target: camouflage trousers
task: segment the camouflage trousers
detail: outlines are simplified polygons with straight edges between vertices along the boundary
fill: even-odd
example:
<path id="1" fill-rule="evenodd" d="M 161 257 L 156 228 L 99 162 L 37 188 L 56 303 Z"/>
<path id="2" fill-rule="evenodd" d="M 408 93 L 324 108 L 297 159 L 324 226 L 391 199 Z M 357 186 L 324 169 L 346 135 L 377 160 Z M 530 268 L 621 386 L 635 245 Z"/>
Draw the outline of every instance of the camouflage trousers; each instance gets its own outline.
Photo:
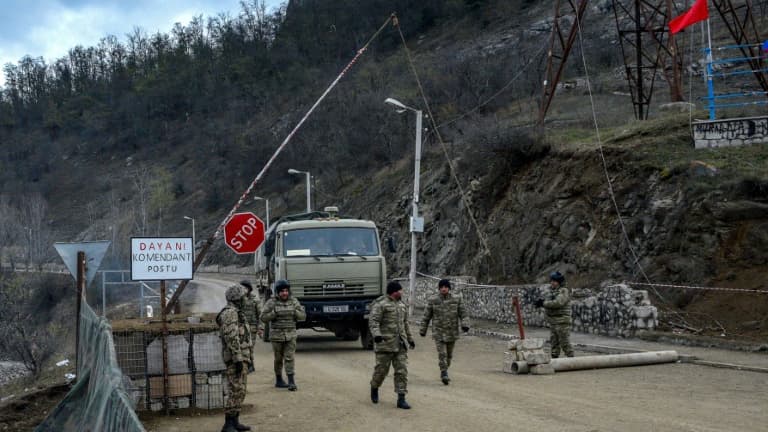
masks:
<path id="1" fill-rule="evenodd" d="M 228 364 L 225 374 L 227 379 L 228 389 L 228 397 L 225 404 L 225 414 L 237 414 L 240 410 L 241 406 L 246 394 L 247 386 L 247 367 L 242 368 L 239 374 L 234 363 Z"/>
<path id="2" fill-rule="evenodd" d="M 455 345 L 455 341 L 443 341 L 435 340 L 438 355 L 438 359 L 439 367 L 441 372 L 447 371 L 451 364 L 451 362 Z"/>
<path id="3" fill-rule="evenodd" d="M 371 381 L 371 388 L 379 388 L 388 374 L 391 363 L 394 370 L 394 389 L 396 393 L 401 394 L 407 393 L 407 359 L 407 350 L 402 349 L 398 352 L 377 352 L 375 355 L 376 363 Z"/>
<path id="4" fill-rule="evenodd" d="M 296 349 L 296 339 L 294 338 L 287 341 L 272 341 L 272 345 L 274 356 L 274 369 L 275 375 L 282 375 L 283 365 L 284 365 L 287 374 L 292 375 L 295 373 L 295 367 L 294 356 Z"/>
<path id="5" fill-rule="evenodd" d="M 550 335 L 551 355 L 553 359 L 559 357 L 561 350 L 568 357 L 573 357 L 573 350 L 570 341 L 570 324 L 553 324 L 550 328 Z"/>

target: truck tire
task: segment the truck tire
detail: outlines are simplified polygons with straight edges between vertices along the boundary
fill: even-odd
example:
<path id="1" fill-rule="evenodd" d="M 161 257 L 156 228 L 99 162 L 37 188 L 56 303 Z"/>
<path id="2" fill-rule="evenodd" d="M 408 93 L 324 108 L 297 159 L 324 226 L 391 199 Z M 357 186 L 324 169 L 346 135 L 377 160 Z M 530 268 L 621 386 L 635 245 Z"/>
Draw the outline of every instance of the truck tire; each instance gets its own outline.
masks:
<path id="1" fill-rule="evenodd" d="M 364 350 L 373 350 L 374 346 L 373 342 L 373 338 L 368 328 L 366 324 L 360 331 L 360 339 L 361 345 Z"/>

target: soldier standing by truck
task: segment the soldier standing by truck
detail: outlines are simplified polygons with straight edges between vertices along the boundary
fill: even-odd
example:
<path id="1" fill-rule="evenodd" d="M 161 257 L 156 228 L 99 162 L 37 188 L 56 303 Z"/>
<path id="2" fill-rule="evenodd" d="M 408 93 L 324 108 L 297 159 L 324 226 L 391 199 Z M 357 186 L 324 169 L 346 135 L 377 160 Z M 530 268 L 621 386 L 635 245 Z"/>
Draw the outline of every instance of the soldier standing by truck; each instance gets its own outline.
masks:
<path id="1" fill-rule="evenodd" d="M 304 308 L 296 299 L 291 296 L 289 281 L 282 279 L 275 282 L 276 297 L 270 298 L 264 306 L 261 316 L 261 321 L 270 326 L 270 340 L 272 344 L 274 356 L 274 369 L 276 377 L 275 388 L 287 388 L 291 391 L 296 391 L 294 361 L 297 337 L 296 322 L 306 320 L 306 313 Z M 283 365 L 285 368 L 288 379 L 287 385 L 282 377 Z"/>
<path id="2" fill-rule="evenodd" d="M 415 349 L 415 344 L 410 331 L 407 306 L 401 301 L 402 286 L 396 282 L 389 282 L 386 289 L 387 295 L 381 297 L 375 301 L 372 307 L 369 319 L 370 332 L 374 339 L 376 362 L 371 382 L 371 400 L 375 405 L 379 400 L 378 390 L 389 371 L 390 363 L 394 369 L 394 383 L 395 391 L 398 395 L 397 407 L 403 409 L 411 409 L 405 398 L 407 391 L 407 344 L 411 349 Z"/>
<path id="3" fill-rule="evenodd" d="M 252 428 L 239 423 L 239 414 L 247 389 L 247 369 L 253 363 L 252 356 L 252 340 L 250 330 L 242 310 L 243 301 L 246 293 L 244 288 L 239 285 L 233 285 L 227 289 L 225 296 L 228 303 L 217 316 L 216 321 L 219 326 L 222 343 L 222 355 L 225 364 L 229 393 L 225 408 L 225 422 L 222 432 L 248 431 Z"/>
<path id="4" fill-rule="evenodd" d="M 469 331 L 468 317 L 461 296 L 455 296 L 450 293 L 451 287 L 450 281 L 446 279 L 441 279 L 438 284 L 439 295 L 429 299 L 420 327 L 420 336 L 425 337 L 430 323 L 432 321 L 432 334 L 438 354 L 438 362 L 441 373 L 440 377 L 445 386 L 451 382 L 447 371 L 450 366 L 456 341 L 459 337 L 458 329 L 460 325 L 464 333 Z"/>

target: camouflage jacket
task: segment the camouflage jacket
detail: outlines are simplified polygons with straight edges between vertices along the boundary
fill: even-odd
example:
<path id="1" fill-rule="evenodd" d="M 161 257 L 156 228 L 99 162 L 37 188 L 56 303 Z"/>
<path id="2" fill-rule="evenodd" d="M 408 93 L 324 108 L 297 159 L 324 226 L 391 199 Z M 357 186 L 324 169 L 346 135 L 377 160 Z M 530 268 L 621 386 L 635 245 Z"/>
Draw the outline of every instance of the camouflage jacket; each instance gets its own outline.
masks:
<path id="1" fill-rule="evenodd" d="M 247 323 L 243 312 L 230 302 L 228 303 L 217 316 L 216 321 L 220 328 L 220 333 L 222 344 L 222 352 L 224 363 L 229 364 L 244 361 L 252 363 L 252 339 L 250 329 Z"/>
<path id="2" fill-rule="evenodd" d="M 438 295 L 429 299 L 427 305 L 424 315 L 421 322 L 420 331 L 421 334 L 426 334 L 430 321 L 432 322 L 432 335 L 435 340 L 445 342 L 452 342 L 459 338 L 459 325 L 469 327 L 467 314 L 461 296 L 453 296 L 450 292 L 446 296 Z"/>
<path id="3" fill-rule="evenodd" d="M 550 325 L 567 324 L 571 324 L 571 316 L 570 293 L 568 288 L 561 285 L 558 289 L 551 289 L 550 298 L 545 300 L 543 306 L 544 306 L 547 319 Z"/>
<path id="4" fill-rule="evenodd" d="M 297 338 L 296 327 L 296 322 L 306 320 L 306 313 L 304 308 L 296 298 L 289 297 L 285 302 L 278 297 L 272 297 L 264 305 L 261 315 L 262 322 L 270 324 L 270 333 L 269 338 L 273 341 L 288 341 Z"/>
<path id="5" fill-rule="evenodd" d="M 400 300 L 394 300 L 390 297 L 385 295 L 379 298 L 373 303 L 369 318 L 369 326 L 372 337 L 383 336 L 383 342 L 375 344 L 375 352 L 398 352 L 401 350 L 407 350 L 406 344 L 413 341 L 408 321 L 408 310 L 406 305 Z"/>
<path id="6" fill-rule="evenodd" d="M 259 298 L 252 293 L 246 295 L 243 301 L 243 312 L 246 318 L 246 320 L 249 324 L 252 331 L 258 329 L 260 318 L 262 306 Z"/>

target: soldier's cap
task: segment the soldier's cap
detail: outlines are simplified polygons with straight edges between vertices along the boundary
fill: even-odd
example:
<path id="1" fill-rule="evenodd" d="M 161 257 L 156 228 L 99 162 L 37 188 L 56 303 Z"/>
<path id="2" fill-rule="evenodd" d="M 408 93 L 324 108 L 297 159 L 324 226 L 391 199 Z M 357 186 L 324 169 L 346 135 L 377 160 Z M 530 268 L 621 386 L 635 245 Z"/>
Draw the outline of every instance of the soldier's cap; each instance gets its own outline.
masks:
<path id="1" fill-rule="evenodd" d="M 246 279 L 241 281 L 240 284 L 249 290 L 252 290 L 252 285 L 250 281 Z"/>
<path id="2" fill-rule="evenodd" d="M 246 293 L 242 286 L 238 285 L 231 285 L 227 290 L 225 294 L 226 300 L 230 302 L 236 302 L 240 300 L 244 297 Z"/>
<path id="3" fill-rule="evenodd" d="M 445 287 L 450 288 L 448 289 L 452 288 L 450 281 L 447 279 L 441 279 L 438 283 L 438 288 Z"/>
<path id="4" fill-rule="evenodd" d="M 387 285 L 386 291 L 388 295 L 399 291 L 403 289 L 399 282 L 394 281 L 390 281 Z"/>
<path id="5" fill-rule="evenodd" d="M 555 271 L 550 274 L 550 280 L 555 281 L 556 281 L 561 284 L 565 282 L 565 277 L 559 271 Z"/>
<path id="6" fill-rule="evenodd" d="M 290 292 L 290 284 L 287 280 L 283 279 L 281 279 L 276 281 L 274 286 L 275 292 L 279 292 L 283 290 L 289 290 Z"/>

